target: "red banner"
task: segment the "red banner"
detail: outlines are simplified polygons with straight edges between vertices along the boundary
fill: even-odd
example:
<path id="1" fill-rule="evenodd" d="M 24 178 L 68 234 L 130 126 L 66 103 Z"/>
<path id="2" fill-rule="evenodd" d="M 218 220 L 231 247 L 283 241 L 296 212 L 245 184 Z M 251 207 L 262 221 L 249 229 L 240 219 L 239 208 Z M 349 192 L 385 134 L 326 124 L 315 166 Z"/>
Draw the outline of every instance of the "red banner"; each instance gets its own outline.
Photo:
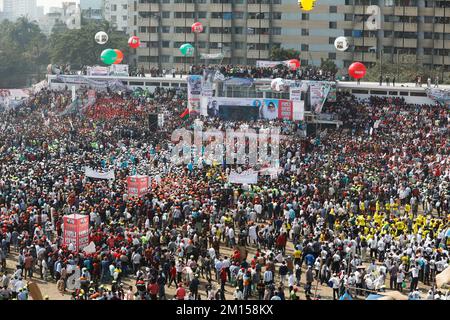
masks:
<path id="1" fill-rule="evenodd" d="M 89 241 L 89 217 L 84 215 L 76 214 L 71 214 L 63 217 L 64 222 L 64 226 L 63 243 L 68 246 L 71 242 L 74 246 L 75 251 L 81 250 L 88 245 Z"/>
<path id="2" fill-rule="evenodd" d="M 293 108 L 292 101 L 288 100 L 279 100 L 278 117 L 280 119 L 285 119 L 292 120 L 293 118 Z"/>
<path id="3" fill-rule="evenodd" d="M 128 196 L 140 197 L 148 193 L 149 181 L 149 177 L 147 176 L 131 176 L 127 178 L 128 192 Z"/>

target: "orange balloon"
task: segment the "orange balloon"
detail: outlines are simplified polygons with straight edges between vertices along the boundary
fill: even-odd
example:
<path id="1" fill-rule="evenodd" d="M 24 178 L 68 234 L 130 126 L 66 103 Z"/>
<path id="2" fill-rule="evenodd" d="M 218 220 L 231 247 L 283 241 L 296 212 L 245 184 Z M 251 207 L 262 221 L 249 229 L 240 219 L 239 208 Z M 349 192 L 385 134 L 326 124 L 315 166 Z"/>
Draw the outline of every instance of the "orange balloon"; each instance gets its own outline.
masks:
<path id="1" fill-rule="evenodd" d="M 122 61 L 124 57 L 122 52 L 120 50 L 116 49 L 113 50 L 115 51 L 117 55 L 117 59 L 116 60 L 113 64 L 120 64 Z"/>

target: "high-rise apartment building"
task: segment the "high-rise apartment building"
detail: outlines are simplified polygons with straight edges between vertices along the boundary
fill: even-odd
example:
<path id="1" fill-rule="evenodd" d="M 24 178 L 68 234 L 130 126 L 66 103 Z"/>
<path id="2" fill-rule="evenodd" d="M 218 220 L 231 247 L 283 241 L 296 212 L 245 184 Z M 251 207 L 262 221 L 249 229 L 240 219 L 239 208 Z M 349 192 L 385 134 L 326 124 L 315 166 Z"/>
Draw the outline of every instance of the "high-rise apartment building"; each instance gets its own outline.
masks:
<path id="1" fill-rule="evenodd" d="M 104 0 L 103 4 L 104 6 L 104 15 L 105 19 L 111 23 L 118 30 L 123 32 L 128 33 L 128 24 L 129 20 L 128 15 L 128 6 L 129 0 Z"/>
<path id="2" fill-rule="evenodd" d="M 4 12 L 3 13 L 5 18 L 9 20 L 14 21 L 20 17 L 26 17 L 31 21 L 39 19 L 39 13 L 43 14 L 43 8 L 37 7 L 37 3 L 36 0 L 3 0 L 3 8 Z"/>
<path id="3" fill-rule="evenodd" d="M 312 11 L 305 12 L 300 9 L 297 0 L 134 0 L 129 6 L 130 13 L 137 13 L 136 17 L 129 19 L 129 25 L 136 28 L 136 35 L 140 37 L 146 47 L 137 49 L 137 64 L 146 68 L 160 66 L 166 68 L 176 67 L 181 69 L 193 62 L 202 63 L 198 56 L 186 58 L 181 55 L 179 48 L 185 42 L 193 44 L 199 53 L 224 53 L 223 63 L 255 65 L 256 60 L 269 59 L 271 49 L 275 47 L 292 48 L 300 51 L 302 64 L 320 65 L 321 59 L 332 59 L 341 69 L 356 61 L 361 61 L 369 65 L 382 57 L 395 63 L 398 59 L 402 60 L 405 56 L 431 69 L 444 65 L 446 72 L 450 71 L 450 0 L 427 1 L 423 0 L 319 0 Z M 376 30 L 369 30 L 366 22 L 372 14 L 366 10 L 373 5 L 379 6 L 380 24 Z M 345 52 L 337 51 L 334 47 L 334 39 L 339 36 L 346 36 L 352 46 Z M 204 31 L 199 34 L 191 33 L 191 25 L 198 20 L 204 25 Z M 221 60 L 210 60 L 210 64 Z"/>
<path id="4" fill-rule="evenodd" d="M 80 0 L 80 4 L 81 14 L 82 18 L 86 21 L 93 20 L 102 20 L 103 18 L 103 0 Z"/>

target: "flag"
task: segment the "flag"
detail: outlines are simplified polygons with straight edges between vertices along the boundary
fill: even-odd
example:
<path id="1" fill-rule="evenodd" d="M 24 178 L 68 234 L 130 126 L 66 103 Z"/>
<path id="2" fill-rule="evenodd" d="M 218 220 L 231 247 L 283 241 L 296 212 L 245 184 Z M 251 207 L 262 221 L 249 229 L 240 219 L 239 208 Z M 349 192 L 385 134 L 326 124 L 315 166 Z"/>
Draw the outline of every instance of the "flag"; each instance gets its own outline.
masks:
<path id="1" fill-rule="evenodd" d="M 186 108 L 182 114 L 180 116 L 181 119 L 185 120 L 189 118 L 189 108 Z"/>

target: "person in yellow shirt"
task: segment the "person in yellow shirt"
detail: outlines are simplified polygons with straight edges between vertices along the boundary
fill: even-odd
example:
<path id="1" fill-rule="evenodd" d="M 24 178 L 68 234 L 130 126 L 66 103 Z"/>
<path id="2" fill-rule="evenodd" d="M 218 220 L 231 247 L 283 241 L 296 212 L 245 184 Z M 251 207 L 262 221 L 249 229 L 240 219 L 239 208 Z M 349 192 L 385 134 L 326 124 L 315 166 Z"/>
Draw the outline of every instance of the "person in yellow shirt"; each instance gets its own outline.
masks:
<path id="1" fill-rule="evenodd" d="M 405 213 L 409 214 L 411 210 L 411 208 L 410 204 L 406 204 L 405 207 Z"/>

